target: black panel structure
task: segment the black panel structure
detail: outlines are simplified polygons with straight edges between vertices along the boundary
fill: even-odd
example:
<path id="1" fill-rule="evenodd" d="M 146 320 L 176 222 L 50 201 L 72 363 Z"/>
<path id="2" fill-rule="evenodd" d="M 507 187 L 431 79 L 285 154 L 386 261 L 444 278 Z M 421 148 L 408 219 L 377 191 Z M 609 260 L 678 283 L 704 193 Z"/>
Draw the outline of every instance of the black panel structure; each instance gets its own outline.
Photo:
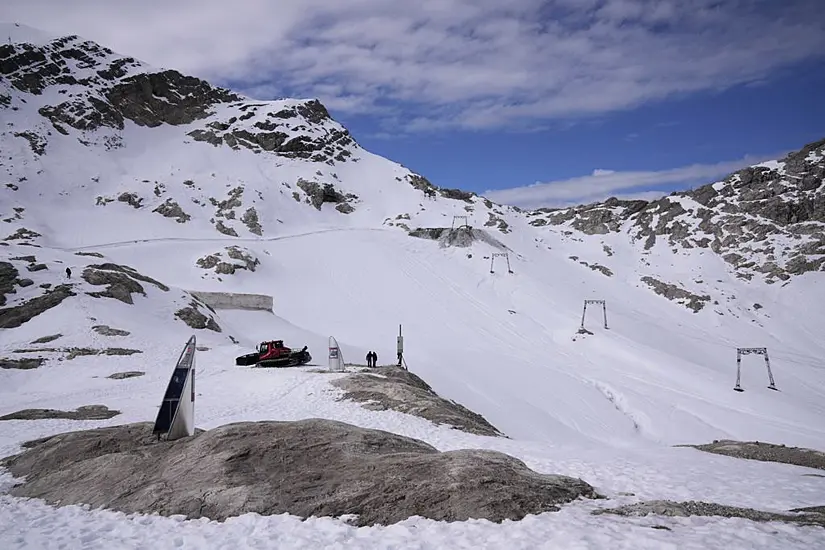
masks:
<path id="1" fill-rule="evenodd" d="M 185 346 L 174 369 L 168 385 L 156 419 L 153 431 L 159 438 L 165 433 L 168 440 L 176 439 L 194 434 L 194 411 L 195 391 L 194 387 L 195 367 L 194 363 L 196 347 L 196 339 L 193 335 Z"/>

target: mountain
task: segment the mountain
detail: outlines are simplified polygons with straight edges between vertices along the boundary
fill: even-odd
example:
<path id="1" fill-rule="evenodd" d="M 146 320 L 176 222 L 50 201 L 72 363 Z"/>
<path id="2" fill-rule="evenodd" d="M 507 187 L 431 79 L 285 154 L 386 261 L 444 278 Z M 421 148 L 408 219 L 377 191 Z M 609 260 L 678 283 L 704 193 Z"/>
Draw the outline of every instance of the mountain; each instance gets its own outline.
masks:
<path id="1" fill-rule="evenodd" d="M 684 249 L 709 248 L 728 263 L 737 277 L 750 281 L 755 275 L 769 284 L 788 280 L 794 275 L 825 270 L 825 184 L 825 139 L 809 144 L 782 159 L 748 167 L 733 174 L 721 181 L 684 192 L 675 192 L 656 201 L 621 201 L 613 198 L 604 202 L 564 209 L 543 209 L 529 213 L 531 224 L 569 227 L 589 235 L 623 232 L 644 243 L 644 255 L 661 240 L 677 254 Z"/>
<path id="2" fill-rule="evenodd" d="M 46 535 L 67 544 L 87 536 L 109 547 L 182 540 L 189 544 L 278 544 L 303 547 L 349 543 L 372 547 L 397 537 L 398 545 L 535 547 L 543 544 L 646 545 L 781 547 L 810 548 L 821 530 L 706 517 L 698 531 L 690 518 L 609 518 L 592 514 L 609 505 L 640 505 L 640 499 L 694 500 L 777 512 L 822 505 L 821 479 L 809 468 L 719 456 L 676 446 L 729 439 L 818 448 L 825 437 L 823 311 L 803 305 L 822 303 L 823 141 L 779 161 L 752 167 L 714 184 L 649 203 L 610 201 L 560 210 L 522 211 L 461 190 L 440 188 L 424 176 L 366 150 L 314 99 L 255 100 L 170 69 L 155 68 L 79 37 L 54 37 L 20 26 L 6 25 L 11 42 L 0 47 L 0 229 L 0 419 L 0 457 L 16 453 L 25 441 L 66 431 L 152 420 L 180 348 L 193 333 L 198 338 L 196 427 L 206 429 L 242 421 L 326 418 L 419 439 L 439 450 L 486 449 L 508 453 L 536 471 L 580 477 L 610 498 L 608 502 L 574 502 L 560 511 L 502 524 L 409 519 L 391 528 L 354 528 L 341 519 L 245 516 L 219 525 L 147 516 L 135 521 L 109 512 L 49 506 L 4 495 L 15 481 L 0 472 L 0 546 L 41 545 Z M 394 364 L 399 324 L 404 337 L 404 363 L 437 393 L 475 412 L 508 437 L 473 434 L 417 416 L 416 410 L 358 404 L 333 382 L 345 374 L 313 372 L 325 365 L 329 335 L 336 337 L 349 364 L 376 350 L 379 364 Z M 234 366 L 234 358 L 278 337 L 294 347 L 307 345 L 316 360 L 304 369 L 257 369 Z M 224 309 L 210 305 L 209 291 L 240 301 L 242 293 L 271 296 L 272 310 Z M 741 363 L 741 392 L 734 392 L 738 348 L 767 348 L 777 391 L 770 390 L 763 356 L 745 355 Z M 105 405 L 114 417 L 78 420 L 79 406 Z M 63 418 L 39 418 L 28 409 L 75 410 Z"/>

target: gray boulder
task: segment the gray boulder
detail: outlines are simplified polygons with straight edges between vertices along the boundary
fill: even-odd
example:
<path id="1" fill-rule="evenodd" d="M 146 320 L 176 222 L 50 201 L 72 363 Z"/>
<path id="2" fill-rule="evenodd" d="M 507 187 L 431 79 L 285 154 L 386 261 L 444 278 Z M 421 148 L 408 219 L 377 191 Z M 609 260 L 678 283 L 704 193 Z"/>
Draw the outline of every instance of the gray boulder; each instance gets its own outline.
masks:
<path id="1" fill-rule="evenodd" d="M 219 521 L 249 512 L 265 515 L 288 513 L 303 517 L 356 515 L 356 525 L 392 524 L 416 515 L 440 521 L 459 521 L 475 518 L 493 521 L 520 520 L 527 515 L 559 510 L 559 505 L 580 498 L 602 498 L 588 483 L 576 478 L 535 473 L 519 460 L 495 451 L 467 450 L 440 452 L 421 441 L 378 430 L 366 429 L 330 420 L 312 419 L 292 422 L 246 422 L 230 424 L 170 442 L 155 440 L 150 422 L 66 433 L 26 443 L 24 452 L 0 461 L 14 476 L 26 479 L 10 491 L 13 496 L 40 498 L 59 505 L 84 504 L 131 513 L 181 514 L 189 518 L 207 517 Z"/>

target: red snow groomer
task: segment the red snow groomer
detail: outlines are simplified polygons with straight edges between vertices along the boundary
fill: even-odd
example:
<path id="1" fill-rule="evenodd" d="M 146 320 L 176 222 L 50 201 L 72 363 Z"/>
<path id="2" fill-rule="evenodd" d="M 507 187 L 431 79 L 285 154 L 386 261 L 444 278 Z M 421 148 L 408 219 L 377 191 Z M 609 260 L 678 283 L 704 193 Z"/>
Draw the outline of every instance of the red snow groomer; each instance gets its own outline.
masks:
<path id="1" fill-rule="evenodd" d="M 260 342 L 257 352 L 236 357 L 236 366 L 280 367 L 289 367 L 303 365 L 311 361 L 312 358 L 305 345 L 301 350 L 297 350 L 284 346 L 282 340 Z"/>

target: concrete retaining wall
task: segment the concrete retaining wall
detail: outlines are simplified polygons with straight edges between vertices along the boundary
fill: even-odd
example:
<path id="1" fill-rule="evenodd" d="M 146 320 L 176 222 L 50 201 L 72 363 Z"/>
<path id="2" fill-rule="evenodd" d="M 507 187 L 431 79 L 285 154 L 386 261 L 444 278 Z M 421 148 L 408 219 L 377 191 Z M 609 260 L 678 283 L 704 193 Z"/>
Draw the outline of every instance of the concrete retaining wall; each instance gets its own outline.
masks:
<path id="1" fill-rule="evenodd" d="M 215 309 L 265 310 L 268 311 L 273 311 L 273 297 L 268 295 L 237 293 L 218 292 L 188 291 L 193 295 Z"/>

